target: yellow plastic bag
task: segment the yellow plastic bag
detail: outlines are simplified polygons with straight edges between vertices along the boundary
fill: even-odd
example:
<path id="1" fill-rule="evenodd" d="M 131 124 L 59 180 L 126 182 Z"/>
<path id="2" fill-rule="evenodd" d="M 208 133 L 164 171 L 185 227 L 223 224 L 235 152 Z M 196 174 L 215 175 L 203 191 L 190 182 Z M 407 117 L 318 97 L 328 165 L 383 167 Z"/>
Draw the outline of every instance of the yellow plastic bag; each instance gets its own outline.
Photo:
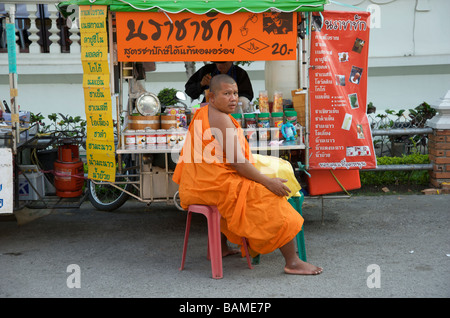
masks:
<path id="1" fill-rule="evenodd" d="M 252 154 L 254 161 L 254 166 L 263 174 L 270 177 L 276 177 L 288 180 L 285 184 L 291 191 L 286 198 L 288 199 L 293 196 L 300 196 L 299 191 L 301 187 L 296 178 L 291 164 L 287 161 L 283 159 L 276 157 L 257 154 Z"/>

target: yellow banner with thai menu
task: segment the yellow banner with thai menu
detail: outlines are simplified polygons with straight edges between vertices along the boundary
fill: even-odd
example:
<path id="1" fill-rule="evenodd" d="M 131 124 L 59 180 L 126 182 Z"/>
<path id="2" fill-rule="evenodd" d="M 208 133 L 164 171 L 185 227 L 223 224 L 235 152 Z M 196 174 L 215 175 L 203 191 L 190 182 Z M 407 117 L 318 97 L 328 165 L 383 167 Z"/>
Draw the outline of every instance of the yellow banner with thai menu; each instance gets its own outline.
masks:
<path id="1" fill-rule="evenodd" d="M 91 154 L 87 156 L 87 162 L 90 168 L 88 171 L 88 178 L 97 180 L 102 181 L 107 181 L 114 182 L 113 178 L 115 178 L 115 174 L 116 170 L 115 165 L 115 156 L 110 154 Z"/>
<path id="2" fill-rule="evenodd" d="M 100 181 L 107 181 L 114 182 L 116 171 L 115 152 L 113 118 L 112 117 L 111 94 L 109 82 L 110 77 L 108 61 L 108 40 L 106 25 L 107 6 L 80 6 L 80 29 L 81 57 L 83 69 L 83 85 L 87 126 L 86 150 L 87 154 L 88 174 L 88 178 Z"/>
<path id="3" fill-rule="evenodd" d="M 84 93 L 85 101 L 110 101 L 111 99 L 110 94 L 110 88 L 108 87 L 97 87 L 99 88 L 84 87 Z"/>
<path id="4" fill-rule="evenodd" d="M 108 61 L 106 60 L 83 60 L 82 58 L 82 63 L 83 71 L 84 75 L 88 75 L 107 74 L 109 77 L 109 68 Z"/>
<path id="5" fill-rule="evenodd" d="M 83 34 L 80 39 L 81 41 L 81 46 L 84 47 L 102 47 L 106 45 L 107 43 L 107 34 L 106 32 L 98 31 L 93 31 L 91 32 L 83 32 Z"/>
<path id="6" fill-rule="evenodd" d="M 113 121 L 112 116 L 110 112 L 91 112 L 87 114 L 86 120 L 87 124 L 87 129 L 93 132 L 86 138 L 90 139 L 94 139 L 108 141 L 114 141 L 114 136 L 109 133 L 113 128 Z"/>
<path id="7" fill-rule="evenodd" d="M 107 59 L 108 53 L 108 48 L 106 47 L 97 47 L 81 46 L 81 58 L 85 60 L 96 60 Z"/>
<path id="8" fill-rule="evenodd" d="M 92 100 L 87 100 L 85 104 L 85 112 L 88 113 L 94 112 L 92 113 L 99 112 L 112 112 L 111 105 L 111 101 L 103 100 L 98 101 Z"/>
<path id="9" fill-rule="evenodd" d="M 83 87 L 91 88 L 102 87 L 107 87 L 109 83 L 109 76 L 106 74 L 84 74 L 83 77 Z"/>

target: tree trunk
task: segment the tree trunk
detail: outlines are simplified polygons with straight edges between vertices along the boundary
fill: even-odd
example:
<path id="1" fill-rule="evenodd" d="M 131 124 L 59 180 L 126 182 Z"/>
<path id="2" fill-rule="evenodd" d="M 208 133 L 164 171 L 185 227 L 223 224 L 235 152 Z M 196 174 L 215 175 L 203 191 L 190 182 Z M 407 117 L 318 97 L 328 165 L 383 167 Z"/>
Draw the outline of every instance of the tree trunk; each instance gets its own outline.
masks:
<path id="1" fill-rule="evenodd" d="M 195 62 L 184 62 L 186 71 L 186 74 L 188 79 L 194 74 L 196 70 L 195 66 Z"/>

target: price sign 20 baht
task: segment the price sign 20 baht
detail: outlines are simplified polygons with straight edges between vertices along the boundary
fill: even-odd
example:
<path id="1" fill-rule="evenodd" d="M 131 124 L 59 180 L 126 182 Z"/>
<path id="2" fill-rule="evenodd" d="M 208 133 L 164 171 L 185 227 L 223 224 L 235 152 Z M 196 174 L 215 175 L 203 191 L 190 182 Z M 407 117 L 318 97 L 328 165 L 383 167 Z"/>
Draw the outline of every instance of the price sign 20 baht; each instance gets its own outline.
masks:
<path id="1" fill-rule="evenodd" d="M 123 62 L 132 61 L 150 62 L 157 61 L 245 61 L 268 60 L 296 60 L 297 30 L 297 14 L 276 12 L 258 13 L 241 12 L 230 15 L 215 13 L 200 15 L 185 13 L 172 14 L 160 12 L 116 12 L 118 60 Z"/>

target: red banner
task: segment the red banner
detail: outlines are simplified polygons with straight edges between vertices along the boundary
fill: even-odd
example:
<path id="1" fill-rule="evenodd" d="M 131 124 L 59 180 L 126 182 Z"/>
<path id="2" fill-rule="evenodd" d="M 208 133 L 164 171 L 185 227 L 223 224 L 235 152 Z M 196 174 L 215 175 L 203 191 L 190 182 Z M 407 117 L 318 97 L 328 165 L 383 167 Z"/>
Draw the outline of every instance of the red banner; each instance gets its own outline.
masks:
<path id="1" fill-rule="evenodd" d="M 311 105 L 310 122 L 310 156 L 309 165 L 310 169 L 371 169 L 376 167 L 376 163 L 370 127 L 366 113 L 367 103 L 367 82 L 368 50 L 370 14 L 366 12 L 350 12 L 326 11 L 321 15 L 313 15 L 313 26 L 311 34 L 310 77 L 310 101 Z"/>
<path id="2" fill-rule="evenodd" d="M 191 13 L 182 13 L 174 14 L 159 12 L 116 12 L 118 61 L 246 61 L 265 60 L 295 60 L 297 51 L 297 14 L 273 12 L 259 13 L 239 12 L 229 15 L 214 13 L 199 15 Z"/>

